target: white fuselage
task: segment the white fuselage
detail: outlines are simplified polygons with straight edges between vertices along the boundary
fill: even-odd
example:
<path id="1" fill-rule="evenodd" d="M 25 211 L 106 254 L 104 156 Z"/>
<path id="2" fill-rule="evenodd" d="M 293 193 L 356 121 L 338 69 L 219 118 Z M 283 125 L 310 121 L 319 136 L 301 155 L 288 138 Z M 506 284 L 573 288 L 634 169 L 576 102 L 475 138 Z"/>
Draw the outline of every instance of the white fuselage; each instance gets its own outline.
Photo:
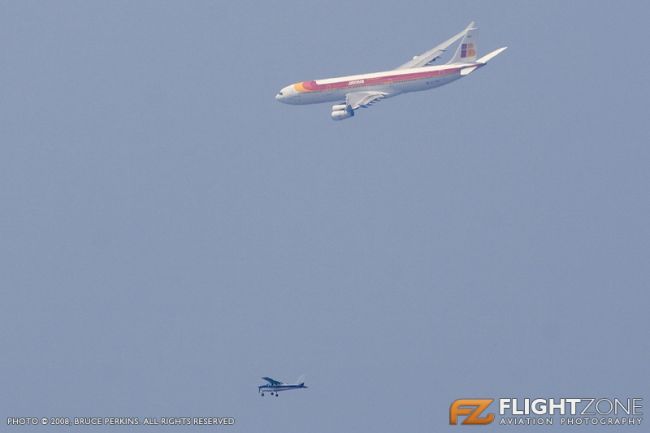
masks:
<path id="1" fill-rule="evenodd" d="M 305 383 L 297 384 L 285 384 L 281 384 L 269 385 L 262 385 L 258 387 L 258 392 L 264 395 L 265 392 L 269 392 L 273 394 L 277 395 L 277 392 L 299 389 L 305 389 L 308 387 L 303 384 Z"/>
<path id="2" fill-rule="evenodd" d="M 395 70 L 300 82 L 285 87 L 275 96 L 279 102 L 298 105 L 345 101 L 347 93 L 373 91 L 384 93 L 388 98 L 403 93 L 426 90 L 447 84 L 462 77 L 461 71 L 467 68 L 484 66 L 483 63 L 464 63 Z"/>

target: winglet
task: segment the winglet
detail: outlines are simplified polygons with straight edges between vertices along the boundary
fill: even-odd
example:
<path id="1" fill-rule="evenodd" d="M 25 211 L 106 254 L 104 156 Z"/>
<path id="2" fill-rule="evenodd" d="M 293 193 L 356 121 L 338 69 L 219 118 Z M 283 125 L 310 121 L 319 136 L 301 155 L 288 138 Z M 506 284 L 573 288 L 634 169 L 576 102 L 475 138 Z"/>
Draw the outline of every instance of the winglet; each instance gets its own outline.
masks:
<path id="1" fill-rule="evenodd" d="M 506 50 L 508 47 L 502 47 L 491 52 L 477 60 L 477 63 L 487 64 L 490 60 L 498 55 L 502 52 Z"/>

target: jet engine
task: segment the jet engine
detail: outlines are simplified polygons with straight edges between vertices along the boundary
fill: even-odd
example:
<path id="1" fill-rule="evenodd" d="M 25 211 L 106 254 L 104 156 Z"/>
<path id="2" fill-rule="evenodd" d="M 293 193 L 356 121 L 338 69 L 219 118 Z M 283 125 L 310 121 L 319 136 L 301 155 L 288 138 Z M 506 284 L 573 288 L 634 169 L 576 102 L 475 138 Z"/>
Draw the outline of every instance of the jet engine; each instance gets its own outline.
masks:
<path id="1" fill-rule="evenodd" d="M 331 116 L 333 120 L 342 120 L 354 116 L 354 111 L 349 105 L 345 104 L 338 104 L 332 106 Z"/>

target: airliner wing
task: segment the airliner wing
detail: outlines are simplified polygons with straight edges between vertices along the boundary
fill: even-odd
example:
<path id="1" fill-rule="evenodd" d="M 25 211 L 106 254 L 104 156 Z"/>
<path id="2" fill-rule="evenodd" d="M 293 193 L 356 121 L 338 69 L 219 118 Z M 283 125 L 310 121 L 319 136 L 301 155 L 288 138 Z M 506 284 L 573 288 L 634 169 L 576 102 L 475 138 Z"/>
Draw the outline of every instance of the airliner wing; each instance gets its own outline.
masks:
<path id="1" fill-rule="evenodd" d="M 269 377 L 262 377 L 262 379 L 264 379 L 266 381 L 271 385 L 281 385 L 282 383 L 282 382 L 275 380 Z"/>
<path id="2" fill-rule="evenodd" d="M 471 22 L 464 30 L 451 38 L 431 49 L 417 56 L 413 57 L 413 59 L 395 69 L 405 69 L 423 67 L 431 64 L 438 58 L 452 45 L 464 36 L 469 31 L 474 29 L 474 22 Z"/>
<path id="3" fill-rule="evenodd" d="M 346 94 L 346 103 L 353 111 L 361 107 L 366 108 L 384 98 L 388 95 L 385 93 L 374 91 L 361 91 L 359 92 L 354 92 Z"/>

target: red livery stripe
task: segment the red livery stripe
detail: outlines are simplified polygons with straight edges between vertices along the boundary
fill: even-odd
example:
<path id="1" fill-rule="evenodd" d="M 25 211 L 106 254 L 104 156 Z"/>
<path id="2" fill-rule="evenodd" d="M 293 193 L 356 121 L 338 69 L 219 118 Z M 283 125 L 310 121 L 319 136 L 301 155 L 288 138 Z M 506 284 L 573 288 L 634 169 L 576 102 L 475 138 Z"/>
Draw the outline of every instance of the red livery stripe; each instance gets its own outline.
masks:
<path id="1" fill-rule="evenodd" d="M 408 81 L 429 78 L 445 76 L 458 72 L 461 68 L 449 68 L 449 69 L 418 72 L 403 74 L 396 74 L 370 78 L 339 81 L 325 84 L 318 84 L 315 80 L 298 83 L 295 87 L 300 91 L 309 92 L 325 91 L 338 89 L 381 85 L 404 81 Z"/>

